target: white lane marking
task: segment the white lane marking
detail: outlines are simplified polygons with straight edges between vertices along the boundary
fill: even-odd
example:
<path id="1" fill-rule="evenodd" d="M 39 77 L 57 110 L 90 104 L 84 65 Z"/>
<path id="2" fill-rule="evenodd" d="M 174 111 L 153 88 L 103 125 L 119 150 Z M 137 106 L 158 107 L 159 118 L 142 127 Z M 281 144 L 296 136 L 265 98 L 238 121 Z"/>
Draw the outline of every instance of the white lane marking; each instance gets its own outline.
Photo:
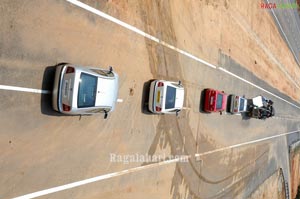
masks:
<path id="1" fill-rule="evenodd" d="M 177 158 L 152 164 L 137 167 L 126 170 L 111 173 L 102 175 L 87 179 L 71 183 L 55 187 L 32 193 L 17 197 L 13 198 L 16 199 L 30 199 L 38 197 L 65 190 L 73 188 L 91 183 L 115 177 L 121 176 L 135 172 L 151 168 L 153 168 L 173 163 L 177 163 L 181 161 L 182 161 L 182 156 L 181 158 Z M 277 138 L 299 132 L 299 130 L 295 130 L 297 131 L 293 131 L 286 133 L 284 133 L 267 137 L 255 140 L 229 146 L 209 151 L 201 153 L 195 154 L 195 158 L 199 159 L 200 161 L 202 160 L 198 158 L 208 155 L 226 150 L 227 150 L 240 147 L 247 145 L 253 144 L 264 141 Z M 191 158 L 191 154 L 184 157 L 187 158 Z"/>
<path id="2" fill-rule="evenodd" d="M 289 134 L 299 133 L 299 130 L 295 130 L 297 131 L 293 131 L 276 135 L 271 136 L 259 139 L 246 142 L 225 147 L 209 151 L 203 153 L 195 154 L 195 157 L 199 157 L 197 158 L 204 156 L 219 152 L 227 150 L 244 146 L 257 143 L 260 142 L 277 138 L 284 136 L 291 135 Z"/>
<path id="3" fill-rule="evenodd" d="M 115 177 L 120 176 L 131 173 L 146 169 L 153 168 L 159 166 L 170 164 L 182 160 L 182 158 L 175 158 L 177 159 L 173 159 L 144 166 L 137 167 L 130 169 L 112 173 L 106 174 L 99 176 L 83 180 L 59 186 L 44 190 L 32 193 L 17 197 L 13 198 L 14 199 L 29 199 L 38 197 L 42 196 L 61 191 L 69 189 L 87 184 Z"/>
<path id="4" fill-rule="evenodd" d="M 123 99 L 117 99 L 117 102 L 122 103 L 123 101 Z"/>
<path id="5" fill-rule="evenodd" d="M 166 43 L 167 42 L 161 41 L 159 43 L 164 46 L 174 50 L 177 52 L 187 56 L 188 57 L 189 57 L 203 64 L 215 69 L 218 67 L 205 61 L 185 51 L 171 45 Z"/>
<path id="6" fill-rule="evenodd" d="M 137 28 L 122 21 L 111 16 L 92 7 L 77 0 L 65 0 L 75 5 L 93 13 L 108 20 L 121 26 L 138 34 L 158 43 L 164 46 L 174 50 L 177 52 L 187 56 L 203 64 L 215 69 L 219 67 L 217 66 L 209 63 L 187 52 L 158 39 L 158 38 L 151 35 Z M 270 92 L 234 74 L 220 67 L 219 69 L 226 73 L 236 77 L 241 80 L 272 95 L 285 102 L 299 109 L 300 109 L 300 107 Z"/>
<path id="7" fill-rule="evenodd" d="M 280 23 L 279 22 L 279 21 L 276 15 L 275 14 L 274 10 L 271 8 L 271 11 L 274 17 L 275 18 L 278 25 L 286 40 L 296 60 L 299 66 L 300 64 L 300 63 L 290 43 L 284 31 L 283 30 L 283 29 Z M 266 1 L 269 3 L 270 3 L 269 0 Z"/>
<path id="8" fill-rule="evenodd" d="M 8 90 L 15 91 L 28 92 L 42 94 L 50 94 L 51 92 L 52 91 L 46 90 L 36 89 L 30 88 L 20 87 L 12 86 L 4 85 L 0 85 L 0 90 Z"/>
<path id="9" fill-rule="evenodd" d="M 282 98 L 275 94 L 274 94 L 271 92 L 249 81 L 244 79 L 245 78 L 240 77 L 237 75 L 236 75 L 233 73 L 221 67 L 218 68 L 218 69 L 236 78 L 240 79 L 240 80 L 245 82 L 269 94 L 287 103 L 295 107 L 296 108 L 300 109 L 300 107 Z"/>
<path id="10" fill-rule="evenodd" d="M 66 0 L 69 2 L 75 5 L 93 13 L 108 20 L 121 26 L 138 34 L 149 39 L 162 45 L 177 52 L 193 59 L 197 61 L 213 68 L 217 68 L 216 66 L 205 61 L 185 51 L 178 48 L 163 41 L 158 38 L 151 35 L 139 29 L 120 20 L 111 16 L 92 7 L 77 0 Z"/>

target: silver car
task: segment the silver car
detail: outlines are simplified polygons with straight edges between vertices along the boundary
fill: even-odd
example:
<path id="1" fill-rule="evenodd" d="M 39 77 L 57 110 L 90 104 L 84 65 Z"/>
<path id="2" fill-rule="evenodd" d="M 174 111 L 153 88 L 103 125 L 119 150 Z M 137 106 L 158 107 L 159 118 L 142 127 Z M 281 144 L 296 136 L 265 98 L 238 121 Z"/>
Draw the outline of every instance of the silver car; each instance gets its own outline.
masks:
<path id="1" fill-rule="evenodd" d="M 230 95 L 230 103 L 229 112 L 233 114 L 238 114 L 243 112 L 247 112 L 247 99 L 243 97 L 235 95 Z"/>
<path id="2" fill-rule="evenodd" d="M 118 75 L 113 71 L 111 66 L 108 70 L 103 69 L 88 67 L 77 66 L 69 64 L 61 64 L 56 67 L 55 77 L 53 90 L 52 97 L 52 103 L 53 109 L 57 111 L 65 114 L 76 115 L 89 115 L 99 113 L 104 113 L 104 117 L 106 118 L 108 113 L 114 110 L 118 95 Z"/>
<path id="3" fill-rule="evenodd" d="M 150 87 L 149 97 L 148 108 L 150 112 L 161 114 L 159 113 L 170 114 L 178 114 L 178 112 L 182 110 L 184 101 L 184 88 L 179 80 L 179 82 L 174 82 L 162 80 L 155 80 L 151 82 Z"/>

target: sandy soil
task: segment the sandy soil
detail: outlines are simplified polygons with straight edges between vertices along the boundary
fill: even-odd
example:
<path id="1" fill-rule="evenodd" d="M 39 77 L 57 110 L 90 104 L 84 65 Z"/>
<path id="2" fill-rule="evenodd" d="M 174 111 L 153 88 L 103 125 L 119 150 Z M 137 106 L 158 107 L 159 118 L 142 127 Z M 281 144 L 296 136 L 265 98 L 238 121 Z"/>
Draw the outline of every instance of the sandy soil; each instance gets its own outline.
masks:
<path id="1" fill-rule="evenodd" d="M 250 199 L 285 199 L 285 192 L 283 179 L 281 173 L 278 171 L 271 176 L 254 192 L 247 198 Z"/>
<path id="2" fill-rule="evenodd" d="M 300 181 L 300 169 L 299 165 L 300 161 L 300 154 L 295 154 L 292 159 L 291 166 L 292 169 L 291 170 L 292 177 L 291 180 L 291 185 L 292 195 L 291 193 L 292 198 L 295 198 L 296 194 L 297 196 L 297 191 Z"/>
<path id="3" fill-rule="evenodd" d="M 266 10 L 262 10 L 259 6 L 260 1 L 251 1 L 243 2 L 232 0 L 230 1 L 210 1 L 200 2 L 190 1 L 189 7 L 182 5 L 178 7 L 174 5 L 175 14 L 174 19 L 178 17 L 179 13 L 184 12 L 182 16 L 191 15 L 192 21 L 183 21 L 184 26 L 180 26 L 174 25 L 177 37 L 178 45 L 185 49 L 189 49 L 208 61 L 213 62 L 217 60 L 217 52 L 219 48 L 223 53 L 228 55 L 233 59 L 260 78 L 297 101 L 300 97 L 299 88 L 299 83 L 300 71 L 291 53 L 286 44 L 281 37 L 271 16 Z M 201 45 L 194 49 L 192 49 L 186 44 L 194 42 L 192 40 L 188 42 L 179 38 L 192 39 L 199 39 Z M 193 35 L 189 36 L 191 32 L 201 33 L 197 36 Z M 200 12 L 195 12 L 194 9 L 200 8 Z M 182 6 L 187 8 L 182 9 Z"/>
<path id="4" fill-rule="evenodd" d="M 228 55 L 254 74 L 293 99 L 300 100 L 300 92 L 296 92 L 300 89 L 300 70 L 295 61 L 287 45 L 281 36 L 269 12 L 260 8 L 260 1 L 247 1 L 229 0 L 223 1 L 215 0 L 197 1 L 189 0 L 188 2 L 176 1 L 162 3 L 147 1 L 139 2 L 140 11 L 135 3 L 123 3 L 116 1 L 109 1 L 106 5 L 105 9 L 114 16 L 140 28 L 151 34 L 156 36 L 171 44 L 186 50 L 210 62 L 218 65 L 219 50 Z M 148 15 L 152 13 L 158 13 L 157 17 L 152 17 Z M 202 45 L 195 45 L 195 40 L 200 44 Z M 140 13 L 141 17 L 135 15 Z M 162 11 L 167 11 L 164 15 Z"/>
<path id="5" fill-rule="evenodd" d="M 298 186 L 300 185 L 300 148 L 299 142 L 295 143 L 291 146 L 290 162 L 291 172 L 291 197 L 294 198 L 296 197 L 297 193 Z"/>

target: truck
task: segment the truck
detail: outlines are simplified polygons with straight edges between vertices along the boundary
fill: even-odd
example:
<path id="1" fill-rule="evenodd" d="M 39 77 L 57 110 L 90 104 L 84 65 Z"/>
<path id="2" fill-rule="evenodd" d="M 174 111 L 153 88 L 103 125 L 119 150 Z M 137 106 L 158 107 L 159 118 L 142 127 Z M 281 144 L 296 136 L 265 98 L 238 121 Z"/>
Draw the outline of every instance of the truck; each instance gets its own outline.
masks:
<path id="1" fill-rule="evenodd" d="M 260 95 L 251 99 L 248 99 L 246 115 L 251 118 L 254 118 L 264 120 L 271 117 L 275 116 L 275 110 L 273 106 L 273 101 L 263 96 Z"/>

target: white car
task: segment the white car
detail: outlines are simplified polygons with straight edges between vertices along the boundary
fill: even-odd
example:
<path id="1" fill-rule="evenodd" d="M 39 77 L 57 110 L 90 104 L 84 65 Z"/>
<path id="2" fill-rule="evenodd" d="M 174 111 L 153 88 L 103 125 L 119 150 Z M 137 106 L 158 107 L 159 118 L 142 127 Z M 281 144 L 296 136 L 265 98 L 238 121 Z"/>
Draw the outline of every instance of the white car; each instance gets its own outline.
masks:
<path id="1" fill-rule="evenodd" d="M 247 112 L 247 99 L 243 97 L 235 95 L 230 95 L 230 103 L 229 112 L 233 114 L 238 114 L 243 112 Z"/>
<path id="2" fill-rule="evenodd" d="M 148 107 L 150 112 L 161 114 L 159 113 L 172 114 L 178 114 L 178 112 L 182 110 L 184 101 L 184 88 L 180 81 L 178 82 L 174 82 L 162 80 L 153 80 L 150 85 L 149 100 Z"/>
<path id="3" fill-rule="evenodd" d="M 77 66 L 69 64 L 61 64 L 56 67 L 55 77 L 53 90 L 52 95 L 52 103 L 53 109 L 57 111 L 65 114 L 74 115 L 89 115 L 97 113 L 104 113 L 104 117 L 106 118 L 108 113 L 114 110 L 118 95 L 118 75 L 113 71 L 111 66 L 108 70 L 97 68 Z"/>

